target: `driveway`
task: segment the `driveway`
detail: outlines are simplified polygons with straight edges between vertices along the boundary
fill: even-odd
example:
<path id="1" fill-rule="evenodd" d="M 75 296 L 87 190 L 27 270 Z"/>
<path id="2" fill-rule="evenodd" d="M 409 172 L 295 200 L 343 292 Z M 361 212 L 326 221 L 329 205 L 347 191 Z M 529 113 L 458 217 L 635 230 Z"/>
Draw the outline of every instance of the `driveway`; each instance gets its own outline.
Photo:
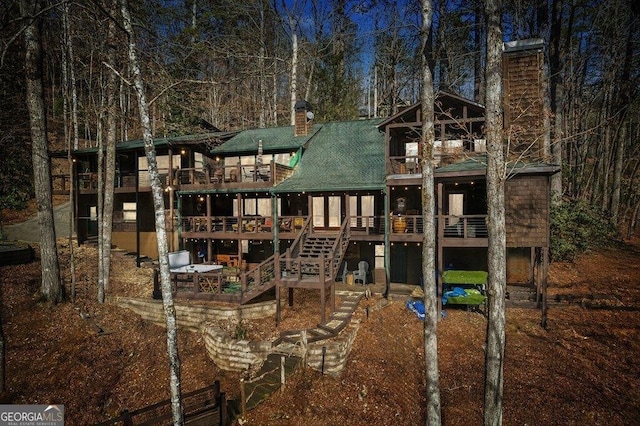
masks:
<path id="1" fill-rule="evenodd" d="M 39 243 L 40 239 L 40 231 L 36 215 L 26 221 L 18 224 L 8 225 L 2 227 L 2 232 L 6 239 L 10 241 L 14 240 L 16 241 L 35 242 Z M 65 203 L 54 207 L 54 219 L 56 234 L 57 238 L 69 236 L 70 202 Z"/>

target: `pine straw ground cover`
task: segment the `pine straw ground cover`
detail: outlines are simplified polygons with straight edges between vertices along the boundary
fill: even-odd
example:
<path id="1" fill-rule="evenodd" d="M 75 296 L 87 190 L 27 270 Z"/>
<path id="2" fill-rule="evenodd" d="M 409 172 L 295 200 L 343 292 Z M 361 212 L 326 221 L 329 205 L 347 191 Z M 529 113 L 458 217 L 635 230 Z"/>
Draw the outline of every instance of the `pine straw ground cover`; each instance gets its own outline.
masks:
<path id="1" fill-rule="evenodd" d="M 540 311 L 514 308 L 507 311 L 507 343 L 505 367 L 504 416 L 505 425 L 542 424 L 599 424 L 616 425 L 637 424 L 640 414 L 640 292 L 640 243 L 635 243 L 579 257 L 574 264 L 552 264 L 550 296 L 563 295 L 560 303 L 551 303 L 547 330 L 540 328 Z M 0 395 L 1 403 L 64 403 L 68 425 L 88 425 L 112 417 L 125 408 L 132 410 L 168 398 L 166 340 L 163 328 L 140 319 L 137 315 L 112 305 L 95 303 L 95 248 L 77 246 L 77 300 L 50 308 L 33 298 L 40 284 L 39 263 L 0 268 L 2 295 L 2 325 L 6 342 L 6 391 Z M 425 423 L 422 323 L 405 308 L 403 299 L 385 305 L 378 296 L 362 302 L 354 317 L 361 324 L 344 373 L 334 378 L 306 368 L 294 374 L 283 389 L 247 415 L 242 423 L 254 425 L 416 425 Z M 438 325 L 440 380 L 444 425 L 482 424 L 484 316 L 452 308 Z M 209 385 L 217 378 L 228 398 L 238 398 L 240 374 L 221 371 L 207 357 L 200 335 L 184 331 L 179 333 L 179 347 L 182 364 L 182 390 L 186 392 Z M 242 323 L 249 339 L 275 336 L 282 330 L 313 326 L 319 319 L 317 292 L 296 292 L 294 307 L 284 306 L 282 326 L 276 330 L 273 319 Z M 111 294 L 150 298 L 151 272 L 146 268 L 136 268 L 132 257 L 114 256 Z M 68 276 L 68 245 L 61 239 L 62 271 Z M 371 309 L 368 318 L 364 309 L 368 304 Z"/>

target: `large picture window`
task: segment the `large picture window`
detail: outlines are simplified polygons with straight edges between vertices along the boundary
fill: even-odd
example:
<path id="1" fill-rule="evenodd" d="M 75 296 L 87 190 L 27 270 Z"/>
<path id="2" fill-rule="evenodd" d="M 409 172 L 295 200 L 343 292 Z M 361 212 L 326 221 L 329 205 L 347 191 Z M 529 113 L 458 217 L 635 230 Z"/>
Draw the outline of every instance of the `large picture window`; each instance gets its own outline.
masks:
<path id="1" fill-rule="evenodd" d="M 256 216 L 272 217 L 272 202 L 271 198 L 249 198 L 242 200 L 242 216 Z M 238 200 L 234 198 L 233 207 L 233 212 L 234 216 L 238 216 L 239 212 L 238 204 Z M 281 215 L 281 201 L 277 200 L 278 215 Z"/>

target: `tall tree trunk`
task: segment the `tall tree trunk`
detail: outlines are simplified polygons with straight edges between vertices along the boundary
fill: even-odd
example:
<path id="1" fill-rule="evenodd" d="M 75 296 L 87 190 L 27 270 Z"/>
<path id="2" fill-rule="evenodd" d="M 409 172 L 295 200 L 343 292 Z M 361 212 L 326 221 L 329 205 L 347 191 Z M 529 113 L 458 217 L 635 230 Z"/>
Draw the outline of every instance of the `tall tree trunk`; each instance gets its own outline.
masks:
<path id="1" fill-rule="evenodd" d="M 274 58 L 273 67 L 274 71 L 272 77 L 272 91 L 273 89 L 272 98 L 273 107 L 272 114 L 272 124 L 274 127 L 278 125 L 278 89 L 277 66 L 277 60 L 278 59 Z"/>
<path id="2" fill-rule="evenodd" d="M 106 149 L 105 174 L 104 185 L 104 200 L 102 208 L 102 239 L 99 241 L 102 246 L 102 282 L 104 286 L 102 292 L 102 299 L 99 292 L 99 302 L 103 303 L 105 294 L 109 287 L 111 253 L 112 231 L 114 200 L 115 176 L 117 126 L 116 122 L 117 116 L 117 106 L 116 95 L 117 85 L 116 74 L 113 72 L 108 72 L 107 76 L 106 95 L 107 100 L 106 123 L 106 136 L 104 142 Z M 110 65 L 115 67 L 116 58 L 115 49 L 115 23 L 110 20 L 108 29 L 107 58 Z M 117 11 L 117 0 L 114 0 L 113 9 Z"/>
<path id="3" fill-rule="evenodd" d="M 502 57 L 503 44 L 501 23 L 502 7 L 502 0 L 488 0 L 484 3 L 487 23 L 486 102 L 487 177 L 488 239 L 488 267 L 487 304 L 488 314 L 485 361 L 484 425 L 502 425 L 503 373 L 505 339 L 506 251 L 505 204 L 504 188 L 506 175 L 503 140 L 503 114 Z"/>
<path id="4" fill-rule="evenodd" d="M 98 148 L 97 155 L 97 216 L 98 238 L 97 243 L 98 247 L 98 293 L 97 298 L 99 303 L 104 303 L 104 291 L 105 287 L 104 276 L 104 262 L 103 227 L 104 183 L 104 144 L 103 125 L 105 100 L 104 99 L 104 93 L 102 93 L 100 102 L 98 122 L 96 127 L 97 143 Z"/>
<path id="5" fill-rule="evenodd" d="M 617 144 L 613 157 L 614 167 L 612 179 L 612 188 L 610 208 L 611 214 L 611 222 L 617 227 L 619 227 L 619 218 L 621 185 L 624 161 L 627 143 L 627 121 L 628 112 L 631 106 L 633 95 L 636 91 L 631 81 L 631 72 L 634 54 L 634 35 L 636 31 L 633 21 L 630 17 L 625 24 L 626 37 L 624 51 L 624 60 L 620 77 L 616 79 L 617 85 L 616 90 L 617 94 L 615 102 L 617 106 L 614 112 L 618 115 L 618 119 L 620 124 L 620 128 L 616 135 Z"/>
<path id="6" fill-rule="evenodd" d="M 71 105 L 73 137 L 73 146 L 74 150 L 79 149 L 78 109 L 78 100 L 76 83 L 73 42 L 69 22 L 69 3 L 65 3 L 63 9 L 63 23 L 65 38 L 65 47 L 67 51 L 69 72 L 69 83 L 71 91 Z"/>
<path id="7" fill-rule="evenodd" d="M 436 268 L 435 264 L 436 252 L 436 233 L 434 221 L 427 219 L 424 223 L 423 250 L 422 254 L 423 266 L 425 318 L 424 325 L 425 369 L 427 388 L 427 425 L 441 425 L 441 410 L 437 342 L 437 324 L 439 316 L 437 298 Z M 434 104 L 433 79 L 430 66 L 429 37 L 431 29 L 433 13 L 432 0 L 422 0 L 422 17 L 421 38 L 422 60 L 422 89 L 421 93 L 422 129 L 421 137 L 422 151 L 422 201 L 423 217 L 435 218 L 433 147 L 434 143 Z"/>
<path id="8" fill-rule="evenodd" d="M 70 205 L 68 242 L 69 246 L 70 266 L 70 300 L 75 303 L 76 289 L 75 254 L 73 240 L 73 231 L 75 228 L 75 199 L 74 164 L 72 156 L 73 145 L 69 129 L 69 119 L 68 115 L 69 107 L 69 87 L 68 68 L 66 42 L 68 35 L 67 20 L 68 20 L 66 4 L 63 10 L 63 38 L 61 41 L 61 68 L 63 93 L 62 97 L 63 109 L 64 135 L 65 141 L 67 148 L 67 160 L 69 172 L 69 201 Z"/>
<path id="9" fill-rule="evenodd" d="M 44 94 L 42 78 L 42 57 L 40 28 L 41 18 L 37 17 L 40 8 L 37 0 L 20 0 L 21 15 L 26 18 L 28 24 L 24 32 L 25 52 L 26 98 L 29 114 L 32 143 L 32 159 L 35 193 L 38 211 L 37 215 L 40 233 L 42 280 L 40 292 L 43 299 L 52 304 L 56 304 L 62 300 L 63 294 L 60 278 L 60 272 L 57 251 L 53 212 L 50 164 L 47 142 L 47 130 L 44 103 Z"/>
<path id="10" fill-rule="evenodd" d="M 152 137 L 150 121 L 143 80 L 137 57 L 133 30 L 127 0 L 122 0 L 121 7 L 123 19 L 123 24 L 128 36 L 128 46 L 129 62 L 133 78 L 133 82 L 138 101 L 139 112 L 148 167 L 151 183 L 159 261 L 162 298 L 166 320 L 167 342 L 167 351 L 169 360 L 170 376 L 170 387 L 172 411 L 172 420 L 175 425 L 180 425 L 184 423 L 181 398 L 180 362 L 178 354 L 176 313 L 172 295 L 168 257 L 165 211 L 164 206 L 163 191 L 159 176 L 155 150 Z"/>
<path id="11" fill-rule="evenodd" d="M 562 62 L 560 51 L 562 28 L 562 18 L 563 0 L 552 0 L 552 15 L 549 42 L 550 51 L 549 56 L 550 80 L 550 89 L 551 115 L 553 119 L 551 130 L 552 134 L 551 143 L 551 154 L 553 163 L 562 167 L 564 144 L 564 82 L 562 75 L 563 71 Z M 556 204 L 560 202 L 563 194 L 563 177 L 561 169 L 559 172 L 552 175 L 550 179 L 551 193 L 551 199 L 552 203 Z"/>
<path id="12" fill-rule="evenodd" d="M 290 95 L 290 108 L 291 106 L 290 117 L 291 125 L 294 126 L 295 124 L 295 106 L 297 99 L 297 76 L 298 54 L 298 42 L 296 26 L 295 20 L 292 16 L 289 19 L 289 24 L 291 29 L 292 45 L 291 72 Z"/>
<path id="13" fill-rule="evenodd" d="M 474 52 L 475 52 L 473 61 L 474 73 L 474 101 L 481 103 L 484 101 L 484 76 L 482 62 L 482 36 L 484 22 L 483 17 L 482 6 L 480 2 L 475 2 L 473 7 L 474 25 Z"/>
<path id="14" fill-rule="evenodd" d="M 260 42 L 258 63 L 259 73 L 259 82 L 260 98 L 259 103 L 260 107 L 259 114 L 259 119 L 258 128 L 266 128 L 267 101 L 266 87 L 267 85 L 266 80 L 265 59 L 266 51 L 265 47 L 266 43 L 265 32 L 265 16 L 264 9 L 265 3 L 260 3 Z"/>
<path id="15" fill-rule="evenodd" d="M 611 201 L 611 223 L 617 227 L 620 224 L 618 223 L 620 206 L 621 186 L 622 174 L 624 163 L 627 134 L 627 126 L 624 122 L 619 133 L 615 152 L 614 165 Z"/>

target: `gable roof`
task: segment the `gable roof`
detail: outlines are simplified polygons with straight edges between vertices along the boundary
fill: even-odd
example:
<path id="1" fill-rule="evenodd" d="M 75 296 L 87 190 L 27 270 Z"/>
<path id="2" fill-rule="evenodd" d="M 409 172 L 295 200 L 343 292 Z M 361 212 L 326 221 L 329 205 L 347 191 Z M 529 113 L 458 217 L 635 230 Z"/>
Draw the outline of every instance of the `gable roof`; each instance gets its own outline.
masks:
<path id="1" fill-rule="evenodd" d="M 376 128 L 381 119 L 341 122 L 331 122 L 323 125 L 310 142 L 292 176 L 287 179 L 273 189 L 274 192 L 308 192 L 362 190 L 382 190 L 385 186 L 385 139 L 383 134 Z"/>
<path id="2" fill-rule="evenodd" d="M 445 111 L 453 105 L 464 105 L 477 115 L 482 115 L 484 111 L 484 106 L 481 104 L 452 93 L 443 91 L 437 91 L 434 96 L 436 105 L 436 112 L 437 114 L 440 110 Z M 410 106 L 389 117 L 387 117 L 377 126 L 384 127 L 389 124 L 401 121 L 404 116 L 413 114 L 421 107 L 421 102 L 418 102 Z"/>
<path id="3" fill-rule="evenodd" d="M 212 149 L 211 154 L 252 153 L 257 153 L 258 147 L 258 141 L 262 140 L 264 152 L 287 151 L 287 150 L 294 151 L 301 147 L 311 138 L 317 133 L 322 126 L 316 124 L 308 135 L 304 136 L 294 136 L 294 130 L 293 126 L 244 130 L 223 144 Z"/>

